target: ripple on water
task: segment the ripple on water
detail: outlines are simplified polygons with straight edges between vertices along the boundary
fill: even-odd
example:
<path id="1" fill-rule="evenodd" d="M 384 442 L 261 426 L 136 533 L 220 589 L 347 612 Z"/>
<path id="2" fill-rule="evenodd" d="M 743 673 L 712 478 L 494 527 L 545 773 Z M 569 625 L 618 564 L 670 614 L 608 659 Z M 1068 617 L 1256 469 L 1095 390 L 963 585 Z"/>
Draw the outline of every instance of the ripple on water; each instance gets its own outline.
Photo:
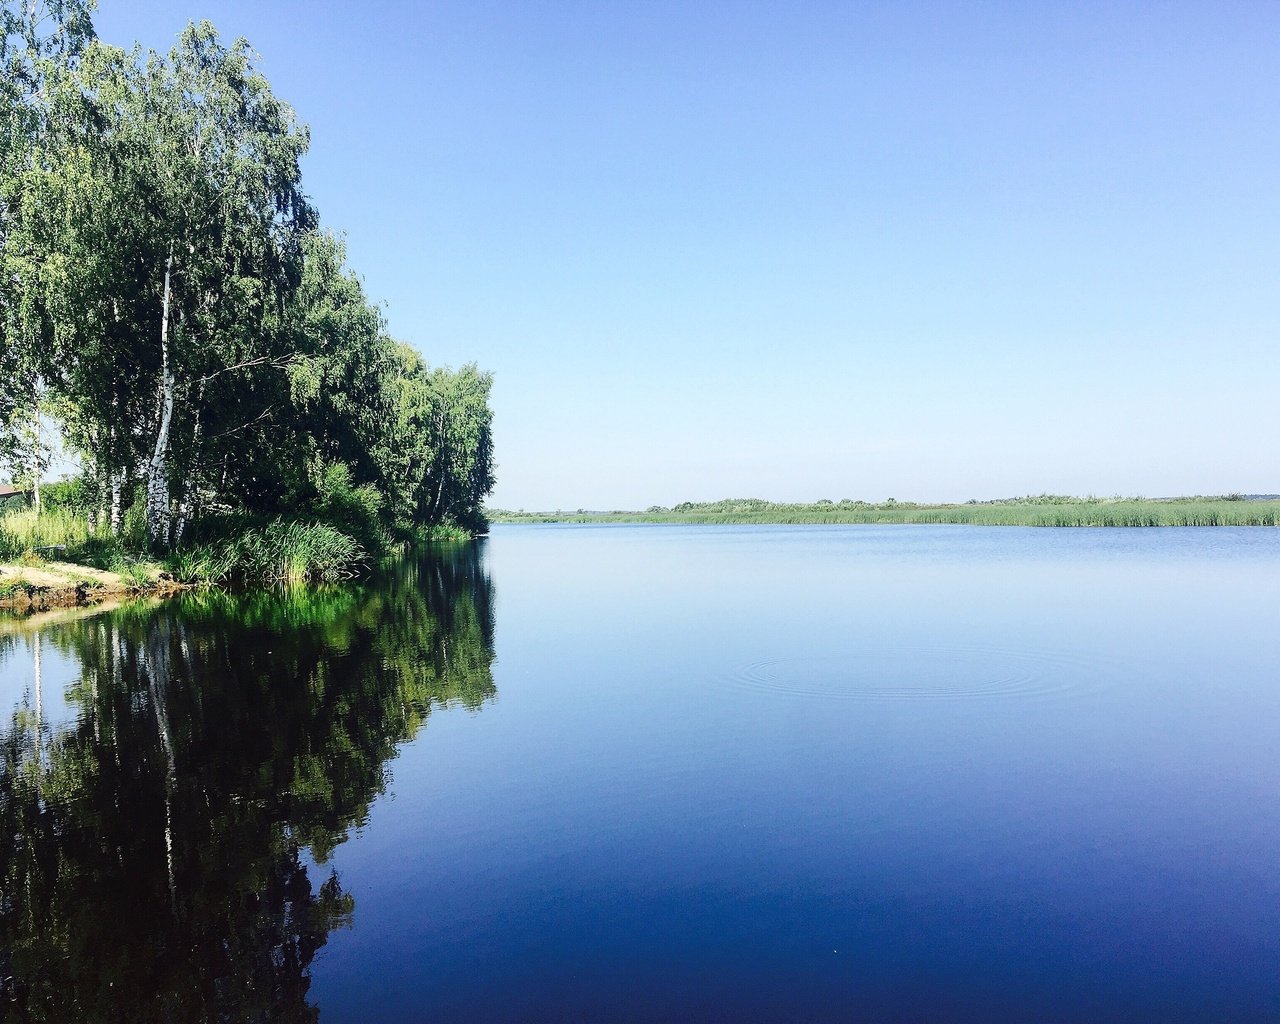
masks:
<path id="1" fill-rule="evenodd" d="M 731 686 L 780 697 L 868 701 L 941 701 L 1017 699 L 1083 695 L 1109 687 L 1117 672 L 1113 663 L 1075 651 L 1029 650 L 989 647 L 905 646 L 855 649 L 836 654 L 807 655 L 757 661 L 738 668 L 727 677 Z"/>

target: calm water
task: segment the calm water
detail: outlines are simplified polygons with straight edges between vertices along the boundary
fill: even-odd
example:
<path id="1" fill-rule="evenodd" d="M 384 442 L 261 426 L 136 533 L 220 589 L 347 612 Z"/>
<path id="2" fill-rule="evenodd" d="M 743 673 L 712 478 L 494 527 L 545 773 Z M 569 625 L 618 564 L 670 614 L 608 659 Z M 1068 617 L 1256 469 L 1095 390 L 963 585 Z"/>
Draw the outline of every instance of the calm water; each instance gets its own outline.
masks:
<path id="1" fill-rule="evenodd" d="M 0 624 L 0 1013 L 19 1020 L 420 1021 L 1280 1021 L 1280 530 L 1035 530 L 965 527 L 498 527 L 487 543 L 403 563 L 364 587 L 235 598 L 217 594 L 46 623 Z"/>

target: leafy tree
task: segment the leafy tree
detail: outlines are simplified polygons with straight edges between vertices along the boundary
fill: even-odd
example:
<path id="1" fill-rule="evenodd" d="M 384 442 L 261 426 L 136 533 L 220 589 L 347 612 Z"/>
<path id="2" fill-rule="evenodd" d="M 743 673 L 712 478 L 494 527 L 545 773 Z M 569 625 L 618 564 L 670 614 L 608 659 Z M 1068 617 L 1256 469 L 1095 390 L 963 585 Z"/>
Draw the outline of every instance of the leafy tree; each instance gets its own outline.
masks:
<path id="1" fill-rule="evenodd" d="M 244 39 L 225 46 L 207 21 L 189 26 L 168 56 L 124 51 L 93 39 L 90 0 L 46 0 L 43 6 L 3 0 L 4 124 L 0 145 L 0 459 L 40 476 L 39 444 L 33 444 L 34 396 L 47 401 L 69 448 L 79 454 L 97 520 L 116 532 L 143 511 L 148 542 L 161 548 L 182 542 L 189 523 L 213 509 L 260 516 L 326 517 L 374 549 L 389 532 L 408 538 L 420 527 L 450 525 L 477 532 L 485 527 L 481 503 L 494 481 L 487 373 L 429 368 L 416 352 L 389 339 L 383 317 L 346 264 L 342 241 L 316 228 L 316 216 L 302 190 L 299 166 L 309 135 L 259 72 Z"/>
<path id="2" fill-rule="evenodd" d="M 148 534 L 162 547 L 172 541 L 174 512 L 181 525 L 195 475 L 233 434 L 271 411 L 269 392 L 279 389 L 289 352 L 281 325 L 283 307 L 301 277 L 302 240 L 315 218 L 301 191 L 299 161 L 307 146 L 308 134 L 254 66 L 245 40 L 224 47 L 208 22 L 190 26 L 168 57 L 131 55 L 97 43 L 88 48 L 54 105 L 42 161 L 30 171 L 16 251 L 28 253 L 30 291 L 54 327 L 57 380 L 85 425 L 80 439 L 102 463 L 141 464 L 146 490 Z M 115 438 L 93 430 L 113 422 L 127 425 Z M 275 371 L 274 388 L 259 378 Z"/>
<path id="3" fill-rule="evenodd" d="M 302 283 L 289 305 L 288 320 L 293 346 L 298 355 L 290 369 L 290 385 L 294 408 L 291 424 L 306 442 L 308 461 L 314 464 L 345 463 L 360 483 L 384 484 L 386 475 L 375 451 L 393 413 L 392 379 L 399 367 L 380 312 L 368 302 L 359 279 L 345 267 L 345 245 L 327 232 L 315 232 L 305 240 Z"/>
<path id="4" fill-rule="evenodd" d="M 485 524 L 482 501 L 494 484 L 490 412 L 488 400 L 492 377 L 469 364 L 457 371 L 440 368 L 431 371 L 414 350 L 402 344 L 397 350 L 401 366 L 397 378 L 397 420 L 386 461 L 395 468 L 397 503 L 410 513 L 413 522 L 430 526 L 452 524 L 467 530 L 481 531 Z"/>
<path id="5" fill-rule="evenodd" d="M 40 388 L 40 343 L 47 338 L 49 325 L 26 300 L 19 266 L 10 241 L 16 230 L 30 170 L 36 162 L 38 145 L 50 118 L 51 91 L 94 36 L 91 15 L 95 0 L 3 0 L 0 4 L 0 455 L 7 447 L 12 457 L 12 438 L 4 428 L 15 422 L 15 405 Z"/>

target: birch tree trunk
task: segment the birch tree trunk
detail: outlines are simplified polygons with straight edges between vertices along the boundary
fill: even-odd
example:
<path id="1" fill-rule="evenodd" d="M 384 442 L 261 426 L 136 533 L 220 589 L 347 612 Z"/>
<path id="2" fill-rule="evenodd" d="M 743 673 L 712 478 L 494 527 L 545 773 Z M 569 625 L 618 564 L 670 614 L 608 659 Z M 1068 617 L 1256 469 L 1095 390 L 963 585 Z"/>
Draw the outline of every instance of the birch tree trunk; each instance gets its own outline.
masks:
<path id="1" fill-rule="evenodd" d="M 37 389 L 32 410 L 30 470 L 32 482 L 33 507 L 37 516 L 41 513 L 41 492 L 40 488 L 42 468 L 42 439 L 39 396 L 42 389 L 37 381 Z"/>
<path id="2" fill-rule="evenodd" d="M 171 242 L 165 270 L 161 330 L 162 367 L 159 400 L 159 420 L 155 445 L 146 470 L 147 497 L 146 502 L 146 516 L 148 539 L 153 546 L 167 546 L 170 541 L 170 518 L 168 476 L 168 447 L 174 400 L 174 379 L 169 350 L 169 318 L 173 246 Z"/>
<path id="3" fill-rule="evenodd" d="M 92 535 L 98 533 L 100 524 L 106 521 L 107 515 L 107 501 L 103 487 L 105 479 L 102 469 L 102 460 L 95 458 L 91 462 L 92 469 L 86 473 L 92 481 L 95 498 L 87 513 L 89 531 Z"/>
<path id="4" fill-rule="evenodd" d="M 196 478 L 194 465 L 188 471 L 178 503 L 177 521 L 174 526 L 172 540 L 174 545 L 179 544 L 194 507 L 196 496 Z M 201 414 L 203 399 L 203 383 L 197 390 L 194 428 L 193 428 L 191 448 L 194 458 L 198 457 L 202 423 Z"/>
<path id="5" fill-rule="evenodd" d="M 111 470 L 110 477 L 110 497 L 109 522 L 111 533 L 118 536 L 121 528 L 121 506 L 122 492 L 126 471 L 122 468 Z"/>
<path id="6" fill-rule="evenodd" d="M 32 468 L 33 488 L 32 492 L 33 500 L 33 505 L 36 515 L 40 515 L 42 506 L 41 499 L 39 467 L 38 463 L 34 463 Z"/>

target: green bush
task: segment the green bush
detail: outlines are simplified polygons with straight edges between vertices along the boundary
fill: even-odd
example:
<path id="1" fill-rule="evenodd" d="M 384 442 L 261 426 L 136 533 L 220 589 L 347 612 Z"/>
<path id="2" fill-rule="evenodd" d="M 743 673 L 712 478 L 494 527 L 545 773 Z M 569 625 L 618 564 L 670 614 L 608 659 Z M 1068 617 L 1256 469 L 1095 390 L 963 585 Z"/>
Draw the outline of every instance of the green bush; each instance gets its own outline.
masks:
<path id="1" fill-rule="evenodd" d="M 87 520 L 94 503 L 92 487 L 82 475 L 70 479 L 44 484 L 41 489 L 42 511 L 47 513 L 59 510 L 64 510 L 76 516 Z"/>
<path id="2" fill-rule="evenodd" d="M 323 467 L 319 475 L 316 514 L 318 519 L 354 539 L 367 551 L 376 553 L 386 551 L 390 539 L 383 524 L 384 501 L 377 487 L 371 484 L 354 485 L 349 467 L 343 463 L 335 463 Z"/>

